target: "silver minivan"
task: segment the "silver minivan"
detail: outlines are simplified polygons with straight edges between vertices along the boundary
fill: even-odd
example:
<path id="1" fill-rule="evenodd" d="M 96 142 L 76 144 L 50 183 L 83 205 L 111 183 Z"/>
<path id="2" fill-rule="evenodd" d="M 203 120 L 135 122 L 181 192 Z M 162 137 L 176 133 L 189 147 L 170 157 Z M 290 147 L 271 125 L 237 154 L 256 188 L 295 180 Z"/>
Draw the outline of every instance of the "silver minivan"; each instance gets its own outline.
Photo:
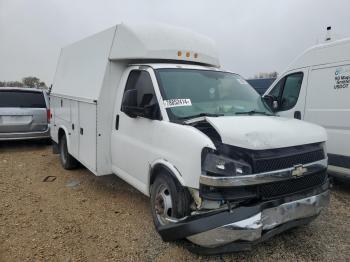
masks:
<path id="1" fill-rule="evenodd" d="M 48 139 L 50 136 L 50 113 L 48 97 L 45 90 L 30 88 L 0 88 L 0 140 L 11 140 L 34 139 Z"/>

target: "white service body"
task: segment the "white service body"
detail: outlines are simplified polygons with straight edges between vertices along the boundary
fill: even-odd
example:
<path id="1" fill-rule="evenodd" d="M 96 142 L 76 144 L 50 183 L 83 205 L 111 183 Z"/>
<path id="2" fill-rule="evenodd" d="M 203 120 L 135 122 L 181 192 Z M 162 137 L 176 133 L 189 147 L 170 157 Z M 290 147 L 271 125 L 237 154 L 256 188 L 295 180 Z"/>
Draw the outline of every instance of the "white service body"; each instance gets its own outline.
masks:
<path id="1" fill-rule="evenodd" d="M 200 162 L 190 158 L 182 158 L 184 152 L 200 157 L 200 152 L 204 146 L 214 147 L 210 139 L 195 129 L 171 123 L 165 117 L 164 121 L 151 121 L 147 119 L 130 119 L 122 113 L 120 117 L 121 126 L 119 132 L 115 132 L 115 116 L 119 113 L 125 85 L 129 72 L 141 66 L 129 66 L 133 63 L 144 60 L 150 61 L 154 60 L 173 61 L 179 60 L 210 65 L 208 68 L 218 67 L 219 63 L 213 42 L 206 37 L 173 27 L 163 27 L 156 24 L 152 27 L 144 27 L 139 25 L 130 27 L 122 24 L 116 26 L 62 49 L 59 60 L 51 94 L 52 126 L 51 135 L 53 140 L 58 143 L 59 131 L 64 132 L 67 136 L 69 153 L 96 175 L 100 176 L 115 173 L 145 194 L 149 195 L 149 176 L 144 174 L 149 172 L 151 166 L 161 163 L 167 166 L 177 174 L 180 182 L 191 187 L 198 187 L 198 177 L 191 175 L 195 173 L 200 174 Z M 149 71 L 156 91 L 157 82 L 150 66 L 142 69 Z M 182 56 L 178 57 L 178 50 L 183 52 Z M 185 57 L 185 52 L 190 52 L 190 57 Z M 158 92 L 159 104 L 163 104 Z M 198 54 L 198 58 L 194 58 L 194 53 Z M 186 66 L 196 68 L 196 65 Z M 191 163 L 197 162 L 197 166 Z"/>

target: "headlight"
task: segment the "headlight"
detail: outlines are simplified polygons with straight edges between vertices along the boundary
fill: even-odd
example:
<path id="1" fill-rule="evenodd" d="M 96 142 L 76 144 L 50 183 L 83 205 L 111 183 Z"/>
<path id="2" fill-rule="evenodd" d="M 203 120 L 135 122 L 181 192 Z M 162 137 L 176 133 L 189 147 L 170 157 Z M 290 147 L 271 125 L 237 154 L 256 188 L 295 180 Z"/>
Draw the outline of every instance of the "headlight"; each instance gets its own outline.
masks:
<path id="1" fill-rule="evenodd" d="M 222 155 L 218 155 L 214 153 L 208 153 L 203 157 L 205 157 L 202 168 L 205 173 L 206 171 L 207 175 L 231 176 L 235 176 L 251 174 L 252 171 L 250 165 L 246 163 L 241 161 L 237 161 Z"/>

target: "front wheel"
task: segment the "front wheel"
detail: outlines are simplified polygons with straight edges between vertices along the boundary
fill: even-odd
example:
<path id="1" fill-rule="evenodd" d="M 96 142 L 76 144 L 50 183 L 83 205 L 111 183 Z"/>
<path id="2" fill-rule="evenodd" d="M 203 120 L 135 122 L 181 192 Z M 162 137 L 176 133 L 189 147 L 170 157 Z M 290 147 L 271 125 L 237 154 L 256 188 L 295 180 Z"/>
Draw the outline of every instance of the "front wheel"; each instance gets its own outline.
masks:
<path id="1" fill-rule="evenodd" d="M 164 172 L 158 175 L 155 180 L 151 187 L 151 210 L 154 223 L 157 230 L 162 226 L 171 223 L 172 219 L 177 218 L 181 218 L 189 215 L 190 211 L 190 195 L 186 188 L 182 187 L 172 176 Z"/>
<path id="2" fill-rule="evenodd" d="M 74 157 L 69 154 L 68 149 L 67 143 L 67 139 L 65 135 L 63 135 L 60 140 L 59 142 L 60 160 L 63 167 L 68 170 L 76 168 L 78 166 L 78 162 L 77 161 Z"/>

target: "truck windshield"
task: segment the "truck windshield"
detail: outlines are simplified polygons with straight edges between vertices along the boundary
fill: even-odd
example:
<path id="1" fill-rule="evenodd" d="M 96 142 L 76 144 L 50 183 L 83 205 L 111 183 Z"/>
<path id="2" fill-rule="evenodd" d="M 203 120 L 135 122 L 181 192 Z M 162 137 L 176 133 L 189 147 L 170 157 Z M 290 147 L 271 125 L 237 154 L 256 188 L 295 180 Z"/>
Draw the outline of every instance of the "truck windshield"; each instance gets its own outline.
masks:
<path id="1" fill-rule="evenodd" d="M 185 119 L 189 119 L 193 117 L 204 116 L 216 116 L 239 115 L 245 114 L 250 115 L 255 114 L 272 115 L 271 110 L 265 104 L 260 96 L 243 78 L 236 74 L 225 72 L 205 70 L 185 69 L 156 69 L 157 78 L 162 96 L 164 101 L 164 105 L 171 120 Z"/>

